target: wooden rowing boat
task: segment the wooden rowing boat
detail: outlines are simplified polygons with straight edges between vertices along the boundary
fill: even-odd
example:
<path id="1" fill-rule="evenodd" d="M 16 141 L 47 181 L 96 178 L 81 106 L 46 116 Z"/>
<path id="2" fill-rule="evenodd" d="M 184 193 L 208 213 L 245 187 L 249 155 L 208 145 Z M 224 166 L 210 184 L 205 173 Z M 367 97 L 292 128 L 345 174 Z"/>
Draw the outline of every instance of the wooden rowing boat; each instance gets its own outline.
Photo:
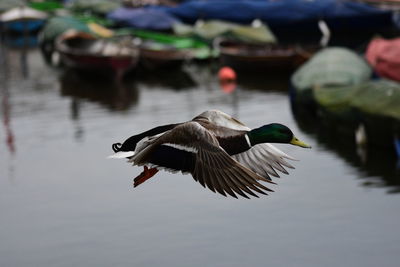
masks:
<path id="1" fill-rule="evenodd" d="M 99 39 L 88 33 L 79 32 L 72 30 L 74 31 L 68 31 L 57 38 L 56 43 L 56 51 L 61 55 L 61 62 L 68 67 L 90 71 L 93 71 L 109 73 L 110 70 L 120 76 L 136 66 L 139 58 L 139 51 L 137 47 L 133 45 L 130 39 L 115 39 L 109 38 Z"/>

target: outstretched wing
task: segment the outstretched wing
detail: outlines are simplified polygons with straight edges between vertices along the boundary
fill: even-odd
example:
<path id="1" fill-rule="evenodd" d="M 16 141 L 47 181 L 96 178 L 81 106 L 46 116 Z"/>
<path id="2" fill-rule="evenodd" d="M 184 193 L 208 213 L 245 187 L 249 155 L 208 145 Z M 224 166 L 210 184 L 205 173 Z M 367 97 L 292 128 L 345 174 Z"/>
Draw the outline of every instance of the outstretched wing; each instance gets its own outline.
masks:
<path id="1" fill-rule="evenodd" d="M 258 197 L 255 193 L 266 194 L 266 191 L 273 191 L 257 181 L 260 180 L 272 183 L 263 177 L 255 173 L 232 158 L 220 147 L 216 137 L 200 124 L 192 121 L 183 124 L 176 127 L 157 138 L 135 154 L 130 161 L 137 165 L 147 165 L 171 171 L 179 171 L 191 173 L 194 179 L 204 186 L 225 196 L 228 194 L 236 198 L 237 194 L 247 198 L 250 195 Z"/>
<path id="2" fill-rule="evenodd" d="M 283 152 L 272 145 L 268 143 L 264 143 L 255 146 L 244 152 L 237 154 L 231 156 L 243 165 L 250 169 L 261 176 L 267 179 L 271 179 L 270 176 L 280 177 L 277 171 L 280 171 L 281 173 L 288 174 L 287 170 L 284 168 L 288 168 L 295 169 L 292 165 L 288 163 L 286 159 L 297 160 Z"/>

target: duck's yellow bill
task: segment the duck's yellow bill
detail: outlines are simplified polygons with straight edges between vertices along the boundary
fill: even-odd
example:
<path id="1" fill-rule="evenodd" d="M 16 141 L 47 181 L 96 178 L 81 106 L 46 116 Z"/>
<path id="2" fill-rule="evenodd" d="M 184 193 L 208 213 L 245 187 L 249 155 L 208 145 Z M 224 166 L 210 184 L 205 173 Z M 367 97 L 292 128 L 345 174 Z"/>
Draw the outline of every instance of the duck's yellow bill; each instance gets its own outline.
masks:
<path id="1" fill-rule="evenodd" d="M 294 136 L 290 142 L 290 144 L 298 146 L 305 148 L 311 148 L 311 146 L 302 141 L 295 137 Z"/>

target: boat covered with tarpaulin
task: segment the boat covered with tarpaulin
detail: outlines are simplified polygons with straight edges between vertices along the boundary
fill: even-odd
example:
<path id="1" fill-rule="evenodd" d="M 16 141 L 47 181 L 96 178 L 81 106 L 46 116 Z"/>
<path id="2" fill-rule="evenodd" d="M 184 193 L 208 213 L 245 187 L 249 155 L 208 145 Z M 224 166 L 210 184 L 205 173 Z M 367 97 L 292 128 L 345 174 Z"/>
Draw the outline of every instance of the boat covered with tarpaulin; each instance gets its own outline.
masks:
<path id="1" fill-rule="evenodd" d="M 30 1 L 28 4 L 31 8 L 45 12 L 54 12 L 59 9 L 63 8 L 63 4 L 59 1 L 44 0 L 42 1 Z"/>
<path id="2" fill-rule="evenodd" d="M 132 36 L 136 39 L 134 41 L 140 49 L 140 62 L 147 67 L 154 68 L 154 67 L 177 66 L 185 61 L 194 60 L 204 60 L 213 57 L 213 52 L 209 45 L 205 42 L 197 38 L 186 36 L 180 36 L 153 31 L 126 28 L 124 29 L 115 30 L 115 34 L 121 36 L 125 35 Z"/>
<path id="3" fill-rule="evenodd" d="M 57 37 L 70 29 L 73 29 L 77 31 L 82 32 L 91 33 L 91 31 L 87 24 L 71 16 L 57 16 L 49 19 L 46 24 L 43 28 L 41 32 L 41 37 L 44 41 L 48 41 L 53 42 Z"/>
<path id="4" fill-rule="evenodd" d="M 356 85 L 369 80 L 372 75 L 372 69 L 363 57 L 351 50 L 343 47 L 328 47 L 318 52 L 308 61 L 295 71 L 291 78 L 292 93 L 291 98 L 292 102 L 302 103 L 302 105 L 308 104 L 312 105 L 313 101 L 312 93 L 312 89 L 317 87 L 332 86 L 349 86 Z"/>
<path id="5" fill-rule="evenodd" d="M 400 9 L 400 0 L 354 0 L 352 1 L 356 1 L 364 3 L 375 6 L 382 9 L 388 10 L 399 11 Z"/>
<path id="6" fill-rule="evenodd" d="M 374 69 L 374 70 L 379 76 L 397 81 L 400 81 L 400 38 L 391 39 L 375 38 L 368 45 L 365 57 Z"/>
<path id="7" fill-rule="evenodd" d="M 175 7 L 162 8 L 166 11 L 184 22 L 193 24 L 198 20 L 208 20 L 213 19 L 229 21 L 244 24 L 249 24 L 255 19 L 259 19 L 270 26 L 275 34 L 280 34 L 287 30 L 293 34 L 293 31 L 312 32 L 319 33 L 318 21 L 324 20 L 332 31 L 340 31 L 382 29 L 393 27 L 392 12 L 380 9 L 361 3 L 349 1 L 326 0 L 322 1 L 312 0 L 283 0 L 279 1 L 269 0 L 214 0 L 212 1 L 187 1 Z"/>
<path id="8" fill-rule="evenodd" d="M 221 37 L 225 37 L 234 39 L 246 42 L 257 43 L 273 43 L 277 42 L 275 35 L 271 31 L 267 25 L 258 21 L 260 23 L 253 23 L 253 25 L 246 25 L 230 22 L 218 20 L 210 20 L 206 21 L 202 21 L 193 25 L 180 23 L 173 24 L 173 30 L 175 34 L 185 36 L 194 36 L 211 42 L 215 39 Z"/>
<path id="9" fill-rule="evenodd" d="M 119 25 L 128 27 L 132 27 L 142 29 L 163 31 L 172 30 L 173 24 L 179 22 L 176 18 L 168 13 L 161 10 L 148 8 L 131 8 L 121 7 L 116 9 L 109 13 L 108 12 L 107 18 Z"/>
<path id="10" fill-rule="evenodd" d="M 121 5 L 119 1 L 109 0 L 73 0 L 69 5 L 70 10 L 74 12 L 81 13 L 89 13 L 97 15 L 104 16 L 107 14 L 120 7 L 120 5 Z"/>
<path id="11" fill-rule="evenodd" d="M 55 49 L 55 42 L 56 38 L 64 33 L 69 30 L 73 29 L 79 32 L 84 32 L 90 34 L 94 34 L 94 33 L 87 24 L 76 18 L 71 16 L 56 16 L 50 18 L 42 29 L 39 35 L 39 42 L 42 53 L 45 59 L 48 63 L 52 63 L 52 56 Z"/>

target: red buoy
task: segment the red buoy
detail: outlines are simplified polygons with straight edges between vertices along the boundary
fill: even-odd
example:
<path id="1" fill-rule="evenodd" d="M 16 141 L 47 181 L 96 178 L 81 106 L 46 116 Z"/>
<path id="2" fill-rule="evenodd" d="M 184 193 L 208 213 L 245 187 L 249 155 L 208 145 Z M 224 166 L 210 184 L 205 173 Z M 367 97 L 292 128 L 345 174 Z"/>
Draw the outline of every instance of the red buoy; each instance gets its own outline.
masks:
<path id="1" fill-rule="evenodd" d="M 220 81 L 233 81 L 237 79 L 236 73 L 232 68 L 228 67 L 224 66 L 226 67 L 223 67 L 219 70 L 218 75 Z"/>

